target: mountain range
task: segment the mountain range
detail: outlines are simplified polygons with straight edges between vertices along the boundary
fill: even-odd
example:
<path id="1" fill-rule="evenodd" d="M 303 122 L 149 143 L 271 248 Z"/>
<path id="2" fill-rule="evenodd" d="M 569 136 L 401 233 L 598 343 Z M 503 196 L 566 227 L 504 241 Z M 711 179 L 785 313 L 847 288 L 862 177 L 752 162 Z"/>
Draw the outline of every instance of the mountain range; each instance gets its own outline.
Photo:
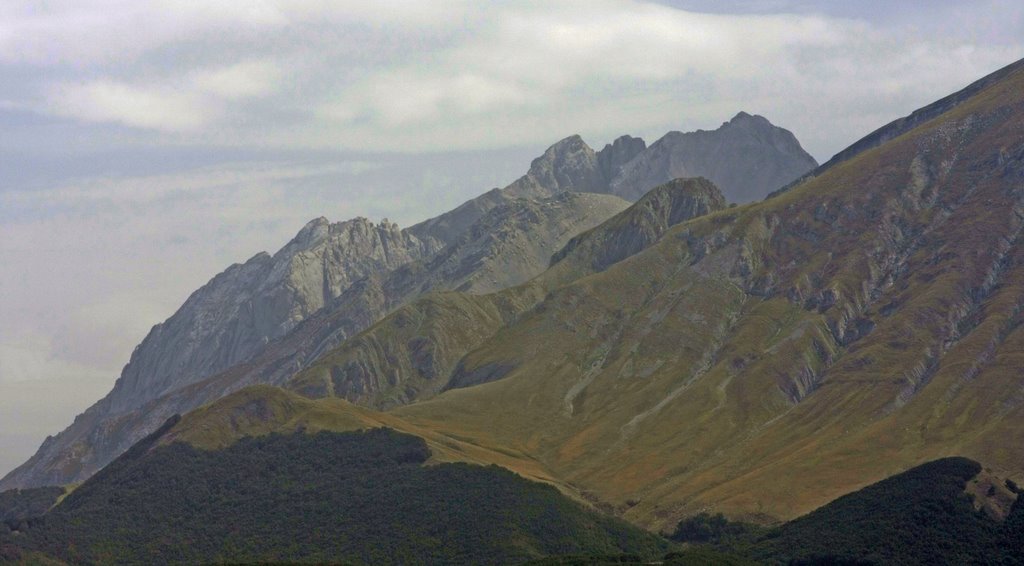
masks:
<path id="1" fill-rule="evenodd" d="M 545 271 L 552 256 L 573 237 L 624 210 L 636 197 L 661 179 L 671 177 L 683 163 L 696 174 L 722 177 L 736 196 L 765 195 L 816 164 L 788 131 L 774 126 L 762 117 L 741 113 L 714 132 L 670 133 L 647 149 L 642 139 L 623 136 L 596 153 L 577 135 L 558 142 L 533 161 L 527 173 L 504 189 L 495 189 L 437 217 L 403 230 L 388 221 L 376 224 L 362 217 L 333 224 L 323 217 L 310 222 L 276 254 L 260 253 L 242 264 L 233 265 L 194 293 L 170 319 L 154 327 L 133 353 L 111 392 L 81 415 L 64 432 L 46 440 L 33 458 L 0 481 L 0 489 L 69 483 L 86 479 L 174 414 L 185 412 L 255 382 L 279 384 L 400 306 L 433 292 L 458 291 L 474 297 L 520 284 Z M 731 179 L 729 163 L 742 163 L 750 171 L 766 162 L 775 164 L 743 179 Z M 642 163 L 643 177 L 626 175 L 623 166 Z M 709 148 L 691 157 L 695 139 Z M 779 170 L 794 172 L 780 181 Z M 745 162 L 746 153 L 758 162 Z M 631 188 L 614 191 L 612 185 Z"/>
<path id="2" fill-rule="evenodd" d="M 863 508 L 837 498 L 926 462 L 941 461 L 925 475 L 952 489 L 946 503 L 926 504 L 999 541 L 1017 534 L 971 519 L 960 497 L 971 478 L 991 478 L 985 496 L 1013 498 L 1024 475 L 1024 63 L 1020 61 L 869 135 L 818 168 L 789 133 L 743 112 L 714 132 L 671 133 L 653 144 L 625 136 L 595 153 L 576 135 L 551 146 L 520 179 L 404 231 L 390 223 L 313 221 L 275 255 L 262 254 L 217 276 L 140 344 L 112 392 L 0 483 L 1 489 L 104 480 L 108 462 L 189 446 L 216 455 L 261 438 L 384 427 L 422 439 L 431 463 L 495 464 L 558 489 L 563 495 L 651 530 L 668 531 L 682 519 L 711 511 L 738 521 L 786 525 L 750 552 L 761 560 L 818 559 L 808 524 L 858 516 Z M 844 539 L 841 520 L 831 535 L 856 550 L 866 539 Z M 918 520 L 893 505 L 895 521 Z M 994 512 L 977 493 L 978 513 Z M 798 540 L 810 554 L 788 555 Z"/>

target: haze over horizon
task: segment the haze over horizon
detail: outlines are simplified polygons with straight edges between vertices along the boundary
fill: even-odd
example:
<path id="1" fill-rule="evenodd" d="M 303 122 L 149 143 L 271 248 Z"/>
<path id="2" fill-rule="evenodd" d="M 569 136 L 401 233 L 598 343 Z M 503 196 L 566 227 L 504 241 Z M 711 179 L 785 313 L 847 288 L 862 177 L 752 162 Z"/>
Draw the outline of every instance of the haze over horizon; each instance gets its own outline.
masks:
<path id="1" fill-rule="evenodd" d="M 609 1 L 578 3 L 516 3 L 489 11 L 469 3 L 382 8 L 357 3 L 261 2 L 231 7 L 175 2 L 57 2 L 40 9 L 31 1 L 0 6 L 0 68 L 9 79 L 0 92 L 0 318 L 0 476 L 25 460 L 43 440 L 108 391 L 135 345 L 195 289 L 230 264 L 281 246 L 310 218 L 387 217 L 405 227 L 518 177 L 549 144 L 577 132 L 596 150 L 620 134 L 640 135 L 650 143 L 669 130 L 713 129 L 743 109 L 791 131 L 820 162 L 862 136 L 1021 57 L 1022 6 L 1012 2 L 936 2 L 925 6 L 767 1 L 722 3 L 701 1 L 651 2 Z"/>

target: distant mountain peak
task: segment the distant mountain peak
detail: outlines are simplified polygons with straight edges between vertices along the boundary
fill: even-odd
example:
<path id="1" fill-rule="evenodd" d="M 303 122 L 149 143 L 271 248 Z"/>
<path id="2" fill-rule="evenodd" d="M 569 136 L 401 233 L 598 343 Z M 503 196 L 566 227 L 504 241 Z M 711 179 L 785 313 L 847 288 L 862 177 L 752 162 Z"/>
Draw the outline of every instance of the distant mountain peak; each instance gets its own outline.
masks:
<path id="1" fill-rule="evenodd" d="M 321 216 L 308 222 L 296 235 L 281 251 L 287 250 L 293 253 L 297 250 L 307 249 L 311 247 L 328 236 L 330 229 L 330 221 L 325 217 Z"/>
<path id="2" fill-rule="evenodd" d="M 776 126 L 763 116 L 756 114 L 750 114 L 744 111 L 740 111 L 731 119 L 727 122 L 723 123 L 723 126 L 731 125 L 735 126 L 739 125 L 742 126 L 746 125 L 750 126 L 775 128 Z"/>
<path id="3" fill-rule="evenodd" d="M 586 143 L 579 134 L 574 134 L 563 139 L 548 147 L 543 155 L 533 160 L 531 164 L 531 171 L 536 166 L 555 159 L 563 159 L 568 156 L 579 154 L 592 154 L 593 150 Z"/>
<path id="4" fill-rule="evenodd" d="M 597 164 L 597 155 L 577 133 L 552 145 L 539 157 L 533 160 L 528 173 L 507 187 L 504 192 L 513 197 L 538 197 L 545 198 L 566 190 L 582 192 L 606 192 L 607 182 L 601 177 Z"/>
<path id="5" fill-rule="evenodd" d="M 774 125 L 767 118 L 742 111 L 715 130 L 684 133 L 676 131 L 668 133 L 621 167 L 617 175 L 609 181 L 610 192 L 628 200 L 637 200 L 650 189 L 673 179 L 702 176 L 712 181 L 731 202 L 747 202 L 760 199 L 816 167 L 815 159 L 805 152 L 791 132 Z"/>

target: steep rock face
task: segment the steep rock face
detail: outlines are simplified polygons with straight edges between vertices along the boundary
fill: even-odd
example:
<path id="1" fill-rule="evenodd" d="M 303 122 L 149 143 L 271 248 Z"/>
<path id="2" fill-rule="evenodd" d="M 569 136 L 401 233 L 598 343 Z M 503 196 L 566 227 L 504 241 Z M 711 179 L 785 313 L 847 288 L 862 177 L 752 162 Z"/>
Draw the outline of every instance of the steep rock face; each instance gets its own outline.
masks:
<path id="1" fill-rule="evenodd" d="M 321 218 L 310 223 L 274 259 L 263 253 L 245 266 L 234 266 L 195 295 L 181 312 L 200 312 L 217 297 L 247 306 L 246 314 L 258 310 L 280 313 L 273 320 L 290 330 L 270 337 L 269 331 L 245 358 L 199 379 L 162 386 L 141 384 L 131 402 L 114 408 L 115 399 L 129 395 L 118 386 L 112 393 L 78 417 L 71 426 L 55 438 L 48 439 L 31 460 L 4 479 L 3 485 L 63 484 L 87 477 L 160 425 L 171 415 L 188 411 L 245 386 L 262 383 L 279 384 L 355 334 L 374 324 L 395 308 L 428 292 L 458 289 L 473 293 L 488 292 L 523 282 L 545 270 L 551 253 L 572 237 L 626 208 L 628 203 L 611 195 L 567 193 L 547 199 L 512 199 L 489 211 L 444 251 L 413 261 L 412 252 L 425 256 L 432 247 L 424 245 L 420 253 L 411 245 L 421 241 L 391 224 L 374 225 L 363 219 L 331 225 Z M 218 328 L 208 314 L 200 318 L 214 330 Z M 149 339 L 154 345 L 167 336 L 157 335 Z M 272 264 L 276 258 L 280 260 L 276 273 Z M 246 325 L 236 324 L 221 331 L 226 331 Z M 181 322 L 173 318 L 162 326 Z"/>
<path id="2" fill-rule="evenodd" d="M 763 117 L 741 112 L 716 130 L 685 133 L 670 132 L 622 167 L 617 176 L 610 180 L 610 192 L 628 200 L 636 200 L 651 188 L 679 177 L 706 177 L 718 186 L 730 202 L 746 202 L 760 199 L 816 167 L 816 161 L 804 151 L 791 132 L 773 125 Z"/>
<path id="3" fill-rule="evenodd" d="M 447 289 L 476 294 L 483 294 L 518 285 L 538 275 L 546 269 L 553 253 L 567 244 L 573 236 L 600 224 L 629 207 L 629 203 L 615 196 L 567 191 L 546 199 L 520 198 L 492 210 L 463 234 L 458 241 L 427 261 L 409 265 L 397 271 L 390 279 L 397 279 L 418 267 L 425 271 L 414 283 L 419 295 L 431 289 Z"/>
<path id="4" fill-rule="evenodd" d="M 233 265 L 190 296 L 171 318 L 155 326 L 134 352 L 111 392 L 89 409 L 61 434 L 47 439 L 34 457 L 4 478 L 0 485 L 6 486 L 63 484 L 91 473 L 111 459 L 109 451 L 96 452 L 95 447 L 106 438 L 122 436 L 113 452 L 124 449 L 149 431 L 125 431 L 125 418 L 151 401 L 243 362 L 262 350 L 266 344 L 287 334 L 300 322 L 340 295 L 355 281 L 370 274 L 387 271 L 435 252 L 441 245 L 433 240 L 423 241 L 387 222 L 375 224 L 363 218 L 332 224 L 321 217 L 308 223 L 292 240 L 273 256 L 262 252 L 242 265 Z"/>
<path id="5" fill-rule="evenodd" d="M 391 269 L 428 255 L 440 247 L 434 242 L 425 242 L 401 231 L 392 223 L 374 224 L 362 218 L 331 225 L 324 217 L 307 223 L 294 239 L 273 256 L 259 254 L 244 264 L 231 267 L 194 293 L 172 317 L 155 327 L 135 351 L 109 397 L 109 411 L 117 413 L 127 411 L 156 396 L 222 370 L 248 358 L 268 341 L 284 335 L 298 323 L 345 290 L 353 281 L 369 274 Z"/>
<path id="6" fill-rule="evenodd" d="M 407 229 L 413 235 L 423 240 L 437 239 L 446 245 L 453 244 L 466 230 L 492 209 L 511 200 L 501 189 L 496 188 L 466 202 L 452 210 L 417 224 Z"/>
<path id="7" fill-rule="evenodd" d="M 574 135 L 560 141 L 546 150 L 544 154 L 533 161 L 527 174 L 511 184 L 504 190 L 508 195 L 518 197 L 546 197 L 568 190 L 582 192 L 605 192 L 608 182 L 602 175 L 599 167 L 597 154 L 585 143 L 579 135 Z"/>
<path id="8" fill-rule="evenodd" d="M 625 135 L 618 138 L 611 144 L 607 144 L 597 155 L 599 169 L 603 178 L 609 182 L 619 174 L 622 167 L 633 159 L 647 148 L 646 143 L 643 139 Z"/>

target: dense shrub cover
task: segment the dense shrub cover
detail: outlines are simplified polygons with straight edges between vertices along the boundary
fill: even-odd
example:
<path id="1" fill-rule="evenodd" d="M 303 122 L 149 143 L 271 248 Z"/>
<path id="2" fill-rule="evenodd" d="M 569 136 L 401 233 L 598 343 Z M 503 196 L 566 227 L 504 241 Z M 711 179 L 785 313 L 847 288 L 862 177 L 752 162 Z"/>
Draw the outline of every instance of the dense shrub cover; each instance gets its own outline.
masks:
<path id="1" fill-rule="evenodd" d="M 30 518 L 41 516 L 55 504 L 59 497 L 63 495 L 65 490 L 59 487 L 44 487 L 20 490 L 11 490 L 0 493 L 0 522 L 12 529 L 16 528 L 18 524 Z"/>
<path id="2" fill-rule="evenodd" d="M 989 564 L 1012 563 L 1010 537 L 1022 535 L 1019 524 L 1022 504 L 1019 499 L 1010 518 L 1001 524 L 974 509 L 971 499 L 964 491 L 965 483 L 982 471 L 980 464 L 965 458 L 946 458 L 927 463 L 842 497 L 819 509 L 769 532 L 754 546 L 752 553 L 755 558 L 781 563 L 812 564 Z"/>
<path id="3" fill-rule="evenodd" d="M 242 440 L 224 450 L 208 452 L 179 443 L 153 449 L 153 438 L 143 441 L 40 518 L 23 520 L 10 527 L 0 522 L 0 563 L 45 563 L 48 556 L 74 563 L 175 563 L 299 561 L 362 564 L 510 564 L 529 560 L 538 565 L 582 566 L 642 564 L 656 560 L 667 565 L 743 565 L 759 563 L 806 565 L 929 564 L 995 564 L 1024 566 L 1024 498 L 1019 498 L 1002 524 L 975 510 L 963 486 L 980 471 L 980 464 L 964 458 L 949 458 L 929 463 L 849 494 L 805 516 L 770 530 L 704 513 L 681 521 L 671 537 L 685 545 L 669 552 L 667 541 L 569 501 L 552 487 L 527 481 L 502 468 L 452 464 L 424 466 L 431 453 L 422 439 L 384 429 L 362 432 L 277 435 Z M 8 509 L 24 509 L 28 500 L 41 505 L 60 493 L 54 490 L 5 494 Z"/>
<path id="4" fill-rule="evenodd" d="M 757 525 L 729 520 L 721 514 L 700 513 L 680 521 L 670 537 L 673 541 L 698 545 L 705 545 L 715 548 L 735 550 L 744 549 L 758 537 L 765 532 L 765 528 Z"/>
<path id="5" fill-rule="evenodd" d="M 550 554 L 617 553 L 660 556 L 667 550 L 664 542 L 654 535 L 584 508 L 549 486 L 528 481 L 502 468 L 454 464 L 423 466 L 430 454 L 422 439 L 382 429 L 364 432 L 276 435 L 244 439 L 224 450 L 208 452 L 178 443 L 148 451 L 133 450 L 80 487 L 43 518 L 32 521 L 16 539 L 20 546 L 73 562 L 131 563 L 297 561 L 343 562 L 357 564 L 508 564 Z"/>

